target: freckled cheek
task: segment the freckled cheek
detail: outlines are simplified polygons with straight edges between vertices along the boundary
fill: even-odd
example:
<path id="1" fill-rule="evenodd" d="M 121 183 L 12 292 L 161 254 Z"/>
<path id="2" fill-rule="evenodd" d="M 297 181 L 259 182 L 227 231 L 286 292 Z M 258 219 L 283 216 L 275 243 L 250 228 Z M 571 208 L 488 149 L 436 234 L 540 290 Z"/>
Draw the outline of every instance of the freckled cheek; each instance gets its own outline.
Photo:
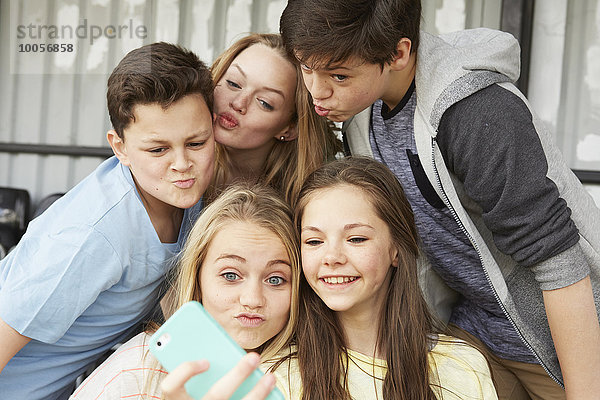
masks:
<path id="1" fill-rule="evenodd" d="M 214 94 L 214 99 L 215 111 L 218 113 L 222 105 L 227 103 L 227 98 L 226 93 L 223 89 L 222 85 L 219 85 L 215 87 Z"/>
<path id="2" fill-rule="evenodd" d="M 379 252 L 368 254 L 363 255 L 361 263 L 364 267 L 364 272 L 373 274 L 373 276 L 385 275 L 390 267 L 390 263 L 387 262 L 387 258 L 384 256 L 387 254 L 385 249 L 380 249 Z"/>
<path id="3" fill-rule="evenodd" d="M 282 297 L 277 301 L 272 303 L 273 316 L 276 318 L 276 325 L 283 329 L 289 318 L 290 307 L 291 303 L 291 297 L 290 296 Z"/>

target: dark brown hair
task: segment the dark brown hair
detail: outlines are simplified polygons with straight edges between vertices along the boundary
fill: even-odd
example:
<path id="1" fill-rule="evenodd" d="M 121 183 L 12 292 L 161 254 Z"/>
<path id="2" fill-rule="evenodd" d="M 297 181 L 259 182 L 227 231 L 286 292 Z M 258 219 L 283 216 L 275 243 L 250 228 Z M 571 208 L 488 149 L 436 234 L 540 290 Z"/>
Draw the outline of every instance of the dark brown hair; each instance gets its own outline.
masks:
<path id="1" fill-rule="evenodd" d="M 330 66 L 344 62 L 351 58 L 356 58 L 369 63 L 383 65 L 393 61 L 398 43 L 403 37 L 412 40 L 411 53 L 418 49 L 421 12 L 421 0 L 290 0 L 280 17 L 280 29 L 287 51 L 314 68 Z"/>
<path id="2" fill-rule="evenodd" d="M 373 160 L 359 157 L 335 161 L 323 166 L 310 175 L 301 190 L 295 212 L 295 224 L 299 231 L 304 210 L 317 191 L 341 185 L 349 185 L 357 187 L 365 193 L 378 216 L 388 225 L 393 243 L 398 249 L 398 267 L 391 267 L 391 276 L 385 303 L 377 320 L 378 328 L 377 348 L 379 354 L 384 354 L 388 369 L 383 385 L 383 399 L 434 400 L 435 396 L 430 386 L 428 356 L 430 340 L 434 331 L 434 323 L 420 289 L 417 277 L 417 259 L 419 255 L 418 236 L 412 211 L 401 186 L 392 172 L 384 165 Z M 350 399 L 347 378 L 348 355 L 343 329 L 336 316 L 310 287 L 303 273 L 300 282 L 300 309 L 297 332 L 297 355 L 302 379 L 303 399 Z"/>
<path id="3" fill-rule="evenodd" d="M 108 80 L 107 89 L 107 102 L 110 120 L 115 131 L 123 139 L 124 131 L 130 123 L 135 120 L 133 109 L 136 105 L 157 103 L 166 109 L 173 103 L 187 95 L 198 94 L 202 96 L 211 114 L 213 106 L 213 84 L 210 72 L 205 64 L 192 52 L 170 43 L 158 42 L 141 47 L 130 52 L 125 56 L 113 71 Z"/>

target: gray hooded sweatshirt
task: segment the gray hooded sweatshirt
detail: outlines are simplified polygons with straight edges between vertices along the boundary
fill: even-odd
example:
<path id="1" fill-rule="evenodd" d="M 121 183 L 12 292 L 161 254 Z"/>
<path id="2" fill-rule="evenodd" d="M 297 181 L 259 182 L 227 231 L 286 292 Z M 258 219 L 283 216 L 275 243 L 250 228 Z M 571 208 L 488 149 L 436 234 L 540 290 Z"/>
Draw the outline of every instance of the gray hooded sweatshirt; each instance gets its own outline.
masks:
<path id="1" fill-rule="evenodd" d="M 421 33 L 415 77 L 416 105 L 414 116 L 414 138 L 420 163 L 429 182 L 439 197 L 449 209 L 478 255 L 490 289 L 502 310 L 521 338 L 553 379 L 562 384 L 562 376 L 546 317 L 541 291 L 565 287 L 590 275 L 592 282 L 596 306 L 600 312 L 600 210 L 567 165 L 549 134 L 524 97 L 513 84 L 519 76 L 519 44 L 510 34 L 482 28 L 435 37 L 426 33 Z M 458 297 L 435 272 L 424 256 L 420 264 L 420 280 L 427 301 L 440 318 L 447 321 Z M 368 136 L 371 112 L 370 107 L 344 123 L 343 130 L 351 155 L 374 156 Z M 461 101 L 491 86 L 517 99 L 509 106 L 468 112 Z M 446 119 L 452 119 L 444 129 L 452 131 L 451 137 L 437 137 Z"/>

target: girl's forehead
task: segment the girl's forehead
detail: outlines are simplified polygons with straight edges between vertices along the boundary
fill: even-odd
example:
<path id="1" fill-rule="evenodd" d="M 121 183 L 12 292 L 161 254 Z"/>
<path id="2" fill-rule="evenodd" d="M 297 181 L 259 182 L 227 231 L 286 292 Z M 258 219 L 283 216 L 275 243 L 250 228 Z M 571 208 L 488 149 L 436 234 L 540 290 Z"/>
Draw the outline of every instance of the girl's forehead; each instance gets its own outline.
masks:
<path id="1" fill-rule="evenodd" d="M 378 214 L 376 209 L 373 205 L 372 195 L 367 191 L 356 185 L 343 183 L 327 187 L 317 189 L 309 194 L 306 199 L 302 217 L 306 215 L 308 211 L 311 215 L 316 216 L 325 214 L 338 215 L 349 210 L 356 214 Z"/>
<path id="2" fill-rule="evenodd" d="M 282 226 L 279 233 L 275 227 L 275 229 L 265 226 L 258 221 L 247 219 L 227 219 L 218 227 L 208 245 L 207 252 L 217 250 L 217 248 L 228 248 L 232 250 L 239 249 L 242 253 L 246 248 L 243 246 L 265 246 L 273 249 L 277 248 L 284 249 L 287 254 L 289 252 L 286 244 L 285 233 L 286 229 Z"/>

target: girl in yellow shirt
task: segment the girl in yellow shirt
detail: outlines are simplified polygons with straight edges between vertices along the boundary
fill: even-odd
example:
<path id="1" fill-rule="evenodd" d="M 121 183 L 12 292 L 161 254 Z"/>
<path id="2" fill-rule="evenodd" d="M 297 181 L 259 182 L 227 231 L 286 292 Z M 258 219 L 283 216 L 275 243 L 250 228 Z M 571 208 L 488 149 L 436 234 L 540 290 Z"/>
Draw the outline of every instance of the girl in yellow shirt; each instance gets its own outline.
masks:
<path id="1" fill-rule="evenodd" d="M 417 277 L 417 264 L 419 256 L 418 237 L 411 208 L 398 181 L 389 169 L 376 161 L 360 158 L 351 158 L 333 162 L 318 169 L 307 179 L 300 193 L 295 212 L 295 222 L 301 234 L 302 273 L 300 284 L 300 313 L 298 319 L 296 344 L 273 365 L 280 389 L 291 399 L 411 399 L 497 399 L 487 363 L 483 355 L 464 341 L 438 333 L 421 292 Z"/>

